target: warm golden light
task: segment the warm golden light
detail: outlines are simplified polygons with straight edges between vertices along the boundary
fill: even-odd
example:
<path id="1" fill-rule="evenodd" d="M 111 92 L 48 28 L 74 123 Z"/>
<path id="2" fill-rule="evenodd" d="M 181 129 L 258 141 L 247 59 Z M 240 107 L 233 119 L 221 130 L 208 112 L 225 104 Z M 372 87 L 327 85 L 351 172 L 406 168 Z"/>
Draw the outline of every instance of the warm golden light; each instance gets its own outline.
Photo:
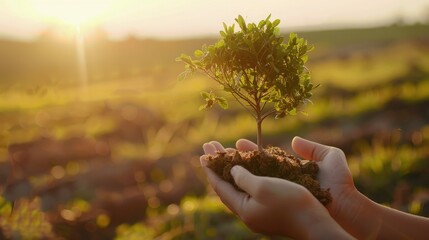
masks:
<path id="1" fill-rule="evenodd" d="M 81 29 L 87 29 L 102 23 L 103 19 L 107 18 L 116 3 L 119 3 L 119 0 L 91 0 L 93 1 L 83 0 L 28 0 L 28 6 L 33 13 L 33 17 L 52 23 L 57 27 L 57 31 L 63 33 L 59 35 L 71 36 L 75 40 L 78 74 L 78 78 L 80 82 L 82 93 L 86 95 L 87 77 L 86 61 L 85 50 L 85 32 Z"/>
<path id="2" fill-rule="evenodd" d="M 51 21 L 57 23 L 63 23 L 75 26 L 79 26 L 85 24 L 91 24 L 96 23 L 101 20 L 110 9 L 113 5 L 114 1 L 112 0 L 95 0 L 91 1 L 77 0 L 29 0 L 29 6 L 34 12 L 37 18 L 41 18 L 44 20 Z"/>

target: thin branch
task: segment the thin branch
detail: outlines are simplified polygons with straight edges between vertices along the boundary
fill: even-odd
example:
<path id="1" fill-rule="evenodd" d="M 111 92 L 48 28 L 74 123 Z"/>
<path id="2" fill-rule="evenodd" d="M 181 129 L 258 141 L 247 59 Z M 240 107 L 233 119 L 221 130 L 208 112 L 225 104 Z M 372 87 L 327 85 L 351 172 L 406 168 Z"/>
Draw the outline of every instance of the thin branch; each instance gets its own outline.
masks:
<path id="1" fill-rule="evenodd" d="M 206 70 L 204 72 L 212 79 L 219 83 L 221 85 L 227 84 L 226 85 L 232 90 L 231 95 L 236 99 L 239 104 L 243 107 L 256 119 L 256 117 L 254 113 L 243 103 L 241 102 L 237 96 L 238 96 L 243 99 L 243 100 L 249 104 L 249 108 L 250 107 L 256 111 L 256 106 L 254 106 L 254 104 L 244 96 L 234 89 L 230 84 L 226 83 L 224 83 L 220 81 Z"/>
<path id="2" fill-rule="evenodd" d="M 248 108 L 238 99 L 236 95 L 232 94 L 231 94 L 237 101 L 240 105 L 244 107 L 252 116 L 253 117 L 256 119 L 257 119 L 257 115 L 256 117 L 255 114 Z"/>
<path id="3" fill-rule="evenodd" d="M 273 91 L 274 87 L 274 86 L 269 87 L 263 94 L 262 92 L 260 97 L 261 99 L 272 93 L 274 90 Z"/>
<path id="4" fill-rule="evenodd" d="M 261 94 L 260 99 L 262 99 L 267 96 L 271 94 L 273 91 L 271 87 L 270 89 L 268 89 L 265 93 Z M 261 111 L 263 111 L 267 103 L 266 101 L 263 103 L 263 107 L 262 105 Z"/>
<path id="5" fill-rule="evenodd" d="M 270 111 L 261 116 L 261 121 L 265 119 L 267 117 L 277 112 L 276 111 L 275 109 L 274 109 Z"/>
<path id="6" fill-rule="evenodd" d="M 223 85 L 222 82 L 219 81 L 216 77 L 211 75 L 209 71 L 205 70 L 203 70 L 204 73 L 212 79 L 221 85 Z"/>
<path id="7" fill-rule="evenodd" d="M 226 81 L 223 83 L 215 79 L 216 81 L 222 85 L 224 85 L 226 84 L 235 94 L 241 98 L 246 102 L 256 111 L 256 104 L 254 103 L 250 100 L 244 95 L 240 92 L 235 90 L 235 88 Z M 227 72 L 226 74 L 225 72 L 223 68 L 222 67 L 223 74 L 226 76 L 228 76 Z M 229 78 L 233 78 L 232 77 L 229 73 Z M 246 77 L 248 76 L 244 73 L 246 76 Z M 213 78 L 212 76 L 209 77 Z M 207 74 L 207 71 L 206 72 Z"/>
<path id="8" fill-rule="evenodd" d="M 254 116 L 254 114 L 240 101 L 238 97 L 239 97 L 249 104 L 249 108 L 250 106 L 256 113 L 256 106 L 248 99 L 238 91 L 233 88 L 234 87 L 227 83 L 226 83 L 229 88 L 230 88 L 232 92 L 231 93 L 236 100 L 244 107 L 252 114 L 250 115 Z"/>
<path id="9" fill-rule="evenodd" d="M 250 85 L 250 81 L 249 77 L 246 72 L 244 68 L 242 66 L 242 70 L 243 74 Z"/>
<path id="10" fill-rule="evenodd" d="M 254 103 L 250 100 L 244 95 L 240 92 L 234 89 L 233 86 L 232 86 L 229 84 L 226 85 L 229 86 L 234 93 L 248 103 L 250 107 L 251 106 L 255 111 L 256 109 L 256 104 Z"/>
<path id="11" fill-rule="evenodd" d="M 258 94 L 256 90 L 254 93 L 254 96 L 253 96 L 255 100 L 256 104 L 256 108 L 255 110 L 258 117 L 258 121 L 260 118 L 259 118 L 262 111 L 261 112 L 260 99 L 258 98 Z"/>
<path id="12" fill-rule="evenodd" d="M 253 109 L 256 109 L 256 104 L 254 103 L 250 100 L 243 94 L 239 91 L 236 91 L 234 87 L 230 84 L 228 84 L 228 81 L 225 81 L 225 82 L 234 92 L 238 96 L 248 103 Z M 224 76 L 228 76 L 229 79 L 233 79 L 233 75 L 227 71 L 222 67 L 221 68 Z M 244 71 L 243 73 L 248 80 L 248 77 L 246 73 Z"/>
<path id="13" fill-rule="evenodd" d="M 262 106 L 261 109 L 261 111 L 262 113 L 265 107 L 267 102 L 265 101 Z"/>

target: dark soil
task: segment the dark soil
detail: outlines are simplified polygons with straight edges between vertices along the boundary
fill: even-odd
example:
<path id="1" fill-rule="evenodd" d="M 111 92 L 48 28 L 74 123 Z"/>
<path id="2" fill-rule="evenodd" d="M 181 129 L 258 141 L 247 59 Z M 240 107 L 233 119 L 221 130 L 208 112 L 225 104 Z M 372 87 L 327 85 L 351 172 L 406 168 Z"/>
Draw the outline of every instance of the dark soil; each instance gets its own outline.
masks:
<path id="1" fill-rule="evenodd" d="M 235 183 L 230 173 L 231 168 L 236 165 L 240 165 L 247 169 L 252 173 L 258 176 L 265 176 L 281 178 L 297 183 L 305 187 L 324 205 L 329 204 L 332 200 L 332 199 L 329 189 L 322 189 L 318 180 L 317 181 L 317 176 L 319 169 L 318 165 L 312 161 L 301 160 L 294 156 L 277 147 L 267 147 L 263 152 L 255 151 L 243 152 L 237 151 L 229 153 L 223 152 L 219 152 L 214 156 L 209 156 L 208 162 L 207 166 L 223 179 L 232 184 L 239 189 Z"/>

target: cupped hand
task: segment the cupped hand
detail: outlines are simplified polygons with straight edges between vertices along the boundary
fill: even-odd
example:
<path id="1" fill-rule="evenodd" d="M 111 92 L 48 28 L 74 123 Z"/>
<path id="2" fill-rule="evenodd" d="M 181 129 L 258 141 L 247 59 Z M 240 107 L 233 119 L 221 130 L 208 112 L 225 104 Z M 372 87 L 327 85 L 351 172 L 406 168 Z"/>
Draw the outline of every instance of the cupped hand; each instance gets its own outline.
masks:
<path id="1" fill-rule="evenodd" d="M 352 176 L 348 167 L 345 155 L 343 151 L 337 148 L 316 143 L 296 136 L 292 141 L 292 147 L 295 152 L 305 159 L 314 161 L 319 165 L 319 171 L 318 178 L 322 188 L 329 189 L 334 200 L 326 206 L 332 216 L 336 219 L 346 211 L 345 204 L 353 200 L 352 198 L 357 191 L 354 185 Z"/>
<path id="2" fill-rule="evenodd" d="M 322 188 L 329 189 L 334 201 L 326 206 L 332 216 L 336 219 L 345 214 L 344 211 L 347 211 L 345 205 L 354 200 L 353 198 L 357 191 L 354 185 L 352 176 L 348 167 L 344 152 L 340 149 L 333 147 L 324 145 L 304 139 L 296 136 L 292 141 L 292 147 L 295 152 L 305 159 L 314 161 L 318 164 L 319 168 L 318 180 L 320 181 Z M 236 142 L 237 147 L 247 150 L 257 150 L 257 145 L 250 141 L 245 139 L 241 139 Z"/>
<path id="3" fill-rule="evenodd" d="M 206 155 L 200 156 L 201 163 L 210 183 L 224 204 L 232 211 L 241 218 L 244 223 L 252 230 L 256 232 L 273 235 L 282 235 L 302 239 L 309 238 L 313 232 L 320 228 L 325 229 L 337 229 L 340 233 L 342 229 L 338 230 L 335 222 L 329 215 L 328 211 L 311 194 L 307 189 L 302 186 L 286 180 L 276 178 L 255 176 L 241 166 L 236 166 L 232 168 L 231 173 L 236 183 L 244 192 L 238 191 L 230 184 L 222 180 L 212 171 L 206 167 L 207 163 L 207 155 L 213 155 L 218 151 L 233 151 L 233 149 L 224 149 L 220 143 L 216 142 L 211 142 L 203 145 L 204 150 Z M 247 140 L 238 140 L 236 146 L 239 151 L 248 151 L 258 148 L 255 144 Z"/>

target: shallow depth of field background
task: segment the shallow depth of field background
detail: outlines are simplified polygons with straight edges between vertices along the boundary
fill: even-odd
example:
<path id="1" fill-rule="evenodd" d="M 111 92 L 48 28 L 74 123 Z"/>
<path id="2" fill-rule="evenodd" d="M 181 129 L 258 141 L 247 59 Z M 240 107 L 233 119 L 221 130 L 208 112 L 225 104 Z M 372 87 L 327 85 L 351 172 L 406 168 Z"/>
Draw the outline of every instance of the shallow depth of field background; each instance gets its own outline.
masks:
<path id="1" fill-rule="evenodd" d="M 190 54 L 204 44 L 212 44 L 217 40 L 216 32 L 208 37 L 156 40 L 132 36 L 112 41 L 101 26 L 82 35 L 64 39 L 58 38 L 58 29 L 46 29 L 30 41 L 0 38 L 0 238 L 23 239 L 257 239 L 264 237 L 252 233 L 224 207 L 208 185 L 199 164 L 202 143 L 215 139 L 231 148 L 239 137 L 255 140 L 256 124 L 229 96 L 231 108 L 226 111 L 216 108 L 209 111 L 197 111 L 202 103 L 199 91 L 211 89 L 221 93 L 220 88 L 201 75 L 179 82 L 176 76 L 183 71 L 183 65 L 173 60 L 182 53 Z M 265 143 L 280 146 L 290 151 L 290 141 L 296 135 L 344 149 L 357 188 L 374 201 L 408 212 L 429 217 L 429 22 L 407 23 L 397 20 L 385 26 L 356 29 L 298 31 L 298 35 L 307 39 L 316 49 L 310 53 L 308 66 L 314 82 L 321 85 L 314 92 L 313 103 L 302 108 L 309 114 L 289 117 L 283 120 L 266 119 L 263 126 Z M 231 19 L 218 19 L 220 31 L 223 20 L 232 23 Z M 282 32 L 286 37 L 289 31 L 286 27 Z"/>

